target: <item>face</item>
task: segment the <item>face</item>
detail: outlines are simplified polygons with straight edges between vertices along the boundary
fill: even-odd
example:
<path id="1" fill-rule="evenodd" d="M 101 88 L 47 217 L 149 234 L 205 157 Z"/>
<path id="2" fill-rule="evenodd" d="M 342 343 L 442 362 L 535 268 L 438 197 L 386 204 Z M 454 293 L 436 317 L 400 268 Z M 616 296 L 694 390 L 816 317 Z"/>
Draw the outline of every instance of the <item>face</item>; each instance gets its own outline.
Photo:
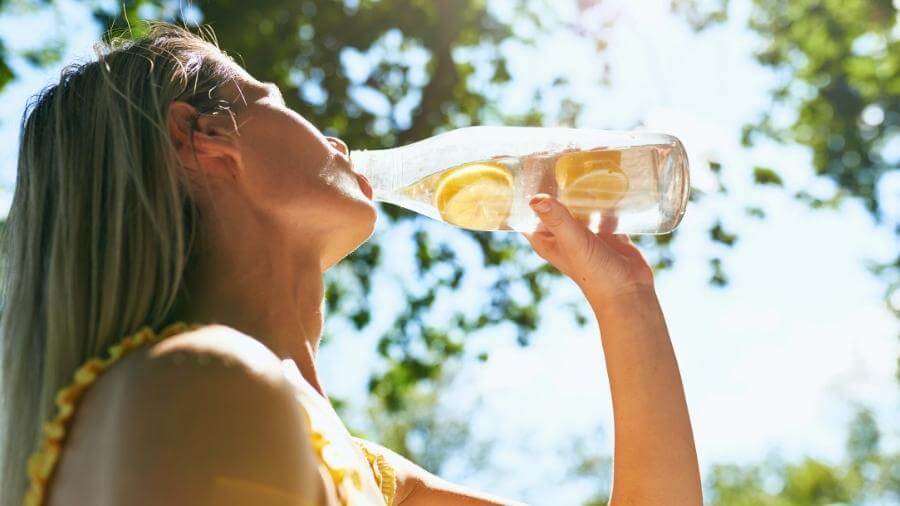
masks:
<path id="1" fill-rule="evenodd" d="M 278 244 L 289 244 L 296 248 L 316 248 L 324 271 L 354 250 L 370 237 L 375 225 L 376 213 L 369 183 L 355 173 L 351 164 L 347 145 L 337 138 L 324 136 L 315 125 L 286 105 L 276 85 L 260 82 L 242 71 L 237 84 L 224 92 L 237 94 L 238 110 L 234 121 L 223 117 L 213 121 L 227 121 L 233 134 L 235 121 L 238 129 L 231 139 L 231 155 L 220 160 L 231 167 L 220 166 L 219 170 L 231 173 L 231 177 L 222 179 L 217 186 L 230 185 L 221 198 L 231 200 L 231 208 L 253 213 L 253 222 L 266 224 L 267 234 L 277 234 Z M 217 131 L 206 124 L 210 134 L 217 135 Z"/>

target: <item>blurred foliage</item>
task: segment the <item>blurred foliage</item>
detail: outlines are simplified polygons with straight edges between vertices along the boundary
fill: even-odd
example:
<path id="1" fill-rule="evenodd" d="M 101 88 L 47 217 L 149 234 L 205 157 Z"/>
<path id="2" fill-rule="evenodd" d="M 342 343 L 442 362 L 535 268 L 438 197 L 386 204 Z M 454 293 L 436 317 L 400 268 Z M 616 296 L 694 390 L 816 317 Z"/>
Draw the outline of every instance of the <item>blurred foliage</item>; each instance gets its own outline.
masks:
<path id="1" fill-rule="evenodd" d="M 675 14 L 680 15 L 690 26 L 696 30 L 702 30 L 714 24 L 724 22 L 728 16 L 728 8 L 731 0 L 698 1 L 700 0 L 672 0 L 671 5 L 671 11 Z"/>
<path id="2" fill-rule="evenodd" d="M 549 1 L 514 0 L 513 19 L 499 19 L 487 9 L 485 0 L 227 0 L 180 2 L 176 0 L 85 1 L 102 26 L 141 32 L 141 20 L 161 19 L 195 26 L 200 23 L 211 25 L 220 45 L 259 79 L 277 83 L 291 107 L 316 122 L 326 134 L 339 136 L 355 148 L 391 147 L 424 138 L 444 130 L 472 124 L 543 124 L 538 89 L 534 109 L 512 116 L 494 105 L 512 79 L 500 45 L 512 43 L 528 45 L 534 33 L 557 28 Z M 773 106 L 743 133 L 747 146 L 766 138 L 810 147 L 816 172 L 836 184 L 832 196 L 801 189 L 795 196 L 816 208 L 836 207 L 846 195 L 861 199 L 875 219 L 884 219 L 876 188 L 884 174 L 898 168 L 880 156 L 885 145 L 899 136 L 900 49 L 894 32 L 897 16 L 892 0 L 755 0 L 752 26 L 767 44 L 758 55 L 760 63 L 775 68 L 784 80 L 773 92 Z M 447 379 L 449 367 L 466 357 L 489 361 L 488 353 L 468 345 L 472 335 L 495 333 L 502 326 L 512 326 L 517 343 L 525 345 L 540 322 L 539 305 L 559 273 L 551 266 L 535 260 L 530 247 L 515 234 L 459 231 L 433 238 L 429 220 L 397 207 L 383 205 L 382 214 L 400 229 L 409 230 L 415 281 L 396 276 L 401 309 L 378 337 L 376 348 L 380 359 L 370 380 L 376 432 L 392 446 L 435 467 L 450 447 L 428 457 L 412 442 L 427 429 L 434 438 L 436 402 L 432 395 Z M 344 318 L 356 329 L 368 329 L 377 300 L 370 299 L 372 280 L 386 273 L 385 260 L 399 255 L 398 237 L 381 232 L 326 275 L 326 303 L 330 318 Z M 484 291 L 487 300 L 476 314 L 455 313 L 448 324 L 433 322 L 432 309 L 468 280 L 470 271 L 493 281 Z M 0 37 L 0 90 L 13 79 L 16 62 L 43 66 L 60 58 L 62 45 L 54 39 L 39 47 L 7 52 Z M 728 0 L 672 0 L 672 9 L 699 31 L 727 19 Z M 657 271 L 674 265 L 671 246 L 676 234 L 635 237 Z M 725 495 L 732 482 L 755 488 L 757 468 L 723 468 L 713 482 Z M 755 167 L 752 178 L 759 184 L 781 186 L 784 167 Z M 873 263 L 871 270 L 896 290 L 900 256 L 890 263 Z M 709 231 L 711 241 L 732 248 L 739 237 L 718 220 Z M 563 98 L 557 123 L 576 126 L 582 105 Z M 0 0 L 0 10 L 52 8 L 47 0 Z M 709 258 L 711 285 L 724 287 L 729 282 L 721 257 Z M 462 264 L 458 252 L 473 244 L 481 254 L 481 265 Z M 813 476 L 845 476 L 843 468 L 823 473 L 799 463 L 790 472 Z M 606 47 L 603 37 L 582 27 L 570 27 L 576 34 L 591 38 L 600 52 Z M 566 305 L 581 326 L 588 322 L 579 304 Z M 586 11 L 601 0 L 578 0 L 577 7 Z M 747 208 L 748 215 L 765 219 L 764 209 Z M 709 168 L 717 175 L 723 167 L 713 162 Z M 565 75 L 549 86 L 565 86 Z M 797 502 L 760 502 L 752 504 L 802 504 Z M 456 433 L 451 419 L 446 433 Z M 694 190 L 692 202 L 703 196 Z"/>
<path id="3" fill-rule="evenodd" d="M 37 46 L 26 47 L 15 51 L 8 49 L 4 43 L 3 37 L 0 33 L 0 92 L 8 84 L 14 80 L 16 75 L 10 62 L 16 59 L 20 59 L 33 66 L 43 66 L 57 63 L 60 59 L 64 44 L 59 33 L 47 40 L 40 40 Z M 54 8 L 52 0 L 0 0 L 0 14 L 14 15 L 31 13 L 41 9 L 46 9 L 57 15 L 60 15 Z"/>
<path id="4" fill-rule="evenodd" d="M 607 455 L 608 450 L 602 446 L 606 435 L 602 427 L 595 430 L 593 434 L 578 436 L 570 443 L 565 455 L 572 464 L 566 475 L 566 484 L 559 484 L 563 486 L 571 484 L 573 480 L 586 481 L 594 491 L 582 502 L 582 506 L 605 506 L 609 503 L 612 485 L 612 458 Z"/>
<path id="5" fill-rule="evenodd" d="M 814 173 L 834 184 L 829 193 L 807 189 L 794 190 L 793 196 L 815 209 L 837 209 L 848 196 L 860 200 L 876 222 L 893 228 L 894 235 L 900 239 L 900 216 L 884 216 L 881 198 L 896 199 L 897 195 L 879 195 L 878 185 L 885 175 L 900 168 L 895 149 L 900 139 L 900 44 L 897 1 L 892 0 L 754 0 L 749 27 L 761 36 L 762 48 L 755 54 L 759 63 L 774 70 L 779 82 L 771 92 L 772 104 L 755 121 L 744 128 L 741 142 L 748 147 L 764 141 L 797 144 L 811 149 Z M 673 0 L 672 11 L 681 15 L 698 31 L 727 21 L 730 0 Z M 894 313 L 900 316 L 896 293 L 900 286 L 900 256 L 900 252 L 892 260 L 872 264 L 871 271 L 885 282 L 885 302 Z M 753 173 L 755 183 L 783 186 L 781 173 L 793 167 L 756 167 Z M 884 157 L 888 145 L 893 145 L 891 158 Z M 763 214 L 754 209 L 754 217 Z"/>
<path id="6" fill-rule="evenodd" d="M 714 465 L 705 480 L 707 501 L 710 506 L 807 506 L 885 504 L 897 504 L 900 500 L 900 453 L 884 454 L 879 449 L 880 431 L 871 412 L 864 408 L 858 409 L 849 429 L 846 445 L 846 459 L 837 465 L 808 457 L 794 463 L 785 463 L 775 457 L 763 463 L 742 466 L 736 465 Z"/>
<path id="7" fill-rule="evenodd" d="M 429 384 L 418 383 L 407 396 L 406 408 L 398 412 L 387 412 L 377 401 L 370 404 L 365 425 L 371 427 L 372 434 L 381 444 L 409 457 L 412 461 L 438 476 L 444 475 L 450 464 L 454 463 L 471 475 L 488 470 L 490 453 L 493 448 L 493 441 L 478 438 L 471 429 L 472 414 L 480 409 L 478 400 L 462 406 L 466 401 L 448 401 L 448 396 L 457 378 L 457 368 L 445 368 L 439 378 Z M 372 437 L 363 431 L 361 437 Z"/>
<path id="8" fill-rule="evenodd" d="M 759 123 L 748 130 L 744 139 L 751 144 L 759 135 L 781 141 L 794 142 L 811 147 L 815 172 L 832 180 L 850 195 L 862 199 L 869 211 L 878 219 L 882 218 L 876 187 L 885 172 L 899 168 L 887 162 L 880 153 L 884 143 L 897 133 L 900 126 L 900 40 L 890 33 L 897 23 L 897 11 L 891 0 L 793 1 L 757 0 L 750 27 L 766 37 L 766 45 L 756 56 L 762 64 L 784 72 L 785 79 L 772 93 L 777 105 L 786 105 L 797 112 L 792 121 L 782 121 L 776 118 L 777 108 L 766 112 Z"/>
<path id="9" fill-rule="evenodd" d="M 900 142 L 900 45 L 897 3 L 891 0 L 755 0 L 750 26 L 764 38 L 765 46 L 756 54 L 759 62 L 776 70 L 783 79 L 771 94 L 775 105 L 763 113 L 759 121 L 745 129 L 744 141 L 748 146 L 763 138 L 803 145 L 811 148 L 815 173 L 834 182 L 835 190 L 825 196 L 806 190 L 797 191 L 796 197 L 816 208 L 834 208 L 847 196 L 860 199 L 876 221 L 883 222 L 886 217 L 896 236 L 900 238 L 900 216 L 884 217 L 877 186 L 884 175 L 899 168 L 897 159 L 886 159 L 883 152 L 888 144 Z M 873 272 L 885 280 L 887 287 L 885 298 L 890 307 L 893 294 L 900 286 L 900 256 L 899 252 L 897 257 Z M 757 177 L 757 182 L 766 183 L 774 179 Z M 900 316 L 900 307 L 890 308 Z"/>
<path id="10" fill-rule="evenodd" d="M 809 457 L 802 458 L 795 462 L 785 462 L 775 454 L 762 462 L 743 465 L 718 464 L 711 467 L 703 480 L 705 501 L 708 506 L 821 506 L 898 504 L 900 500 L 900 453 L 884 453 L 880 447 L 881 432 L 871 411 L 858 405 L 849 424 L 843 461 L 835 464 Z M 570 476 L 588 481 L 597 490 L 581 503 L 585 506 L 607 505 L 610 490 L 612 463 L 608 457 L 603 457 L 597 441 L 603 440 L 602 434 L 576 440 L 567 454 L 573 457 Z"/>

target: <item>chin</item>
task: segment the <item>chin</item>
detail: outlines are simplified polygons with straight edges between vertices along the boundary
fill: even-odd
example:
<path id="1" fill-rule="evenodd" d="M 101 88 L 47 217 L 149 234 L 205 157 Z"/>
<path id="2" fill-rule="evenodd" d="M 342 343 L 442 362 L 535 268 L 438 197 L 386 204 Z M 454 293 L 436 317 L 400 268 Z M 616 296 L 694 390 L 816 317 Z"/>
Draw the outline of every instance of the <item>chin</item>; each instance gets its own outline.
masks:
<path id="1" fill-rule="evenodd" d="M 352 228 L 358 228 L 361 232 L 362 238 L 360 241 L 361 244 L 368 240 L 374 232 L 377 220 L 377 208 L 374 201 L 366 199 L 360 204 L 362 204 L 359 215 L 354 221 Z"/>
<path id="2" fill-rule="evenodd" d="M 374 231 L 377 219 L 377 211 L 373 202 L 367 201 L 350 205 L 344 214 L 346 218 L 338 228 L 340 233 L 335 235 L 338 242 L 333 249 L 336 253 L 333 257 L 324 259 L 323 266 L 323 272 L 329 269 L 352 253 L 370 239 Z"/>

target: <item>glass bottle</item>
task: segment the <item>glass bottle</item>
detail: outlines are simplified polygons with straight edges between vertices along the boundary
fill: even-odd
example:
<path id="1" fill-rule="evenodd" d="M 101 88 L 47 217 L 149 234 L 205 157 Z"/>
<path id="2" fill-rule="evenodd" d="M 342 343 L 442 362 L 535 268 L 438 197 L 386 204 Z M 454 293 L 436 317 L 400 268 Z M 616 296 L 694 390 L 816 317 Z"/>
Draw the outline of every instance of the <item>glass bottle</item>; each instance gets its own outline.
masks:
<path id="1" fill-rule="evenodd" d="M 574 216 L 596 233 L 603 223 L 604 230 L 622 234 L 664 234 L 676 229 L 685 212 L 690 188 L 687 157 L 680 140 L 667 134 L 564 128 L 480 126 L 456 129 L 401 147 L 382 150 L 353 150 L 350 155 L 354 168 L 369 180 L 375 200 L 394 204 L 455 226 L 469 229 L 532 232 L 540 221 L 527 203 L 535 193 L 546 193 L 558 198 Z"/>

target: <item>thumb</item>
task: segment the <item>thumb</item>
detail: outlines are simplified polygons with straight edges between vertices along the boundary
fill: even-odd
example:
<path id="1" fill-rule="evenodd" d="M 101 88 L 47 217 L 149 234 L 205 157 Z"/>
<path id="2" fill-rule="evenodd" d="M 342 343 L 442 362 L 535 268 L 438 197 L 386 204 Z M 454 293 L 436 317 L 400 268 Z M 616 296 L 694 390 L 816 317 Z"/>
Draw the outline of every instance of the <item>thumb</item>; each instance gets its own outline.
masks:
<path id="1" fill-rule="evenodd" d="M 583 224 L 574 218 L 566 207 L 556 199 L 545 193 L 538 193 L 528 202 L 545 227 L 562 243 L 570 247 L 579 245 L 585 238 L 584 232 L 587 230 Z"/>

